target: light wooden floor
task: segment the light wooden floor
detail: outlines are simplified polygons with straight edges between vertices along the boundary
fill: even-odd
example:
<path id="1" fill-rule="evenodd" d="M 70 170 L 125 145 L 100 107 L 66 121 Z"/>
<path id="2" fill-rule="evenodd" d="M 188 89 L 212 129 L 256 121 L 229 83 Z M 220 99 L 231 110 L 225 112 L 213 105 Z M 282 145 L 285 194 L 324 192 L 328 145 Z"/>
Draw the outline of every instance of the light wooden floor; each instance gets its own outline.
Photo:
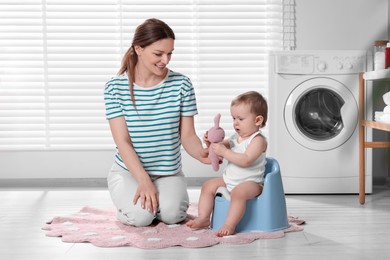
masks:
<path id="1" fill-rule="evenodd" d="M 107 189 L 76 188 L 72 189 L 58 188 L 52 190 L 36 189 L 14 190 L 0 189 L 0 259 L 8 260 L 26 259 L 30 260 L 77 259 L 111 260 L 124 259 L 128 260 L 149 259 L 214 259 L 273 259 L 278 260 L 282 259 L 313 260 L 325 259 L 330 260 L 345 259 L 390 259 L 390 189 L 384 186 L 375 188 L 373 195 L 368 195 L 364 206 L 359 205 L 357 195 L 287 195 L 287 205 L 289 214 L 298 216 L 307 221 L 304 232 L 289 233 L 282 239 L 258 240 L 250 244 L 229 246 L 225 245 L 219 245 L 208 248 L 192 249 L 179 247 L 157 250 L 143 250 L 129 247 L 115 248 L 99 248 L 87 243 L 81 244 L 64 243 L 58 238 L 46 237 L 41 228 L 45 222 L 55 216 L 74 213 L 84 206 L 103 207 L 112 207 Z M 198 201 L 199 189 L 190 189 L 191 201 Z"/>

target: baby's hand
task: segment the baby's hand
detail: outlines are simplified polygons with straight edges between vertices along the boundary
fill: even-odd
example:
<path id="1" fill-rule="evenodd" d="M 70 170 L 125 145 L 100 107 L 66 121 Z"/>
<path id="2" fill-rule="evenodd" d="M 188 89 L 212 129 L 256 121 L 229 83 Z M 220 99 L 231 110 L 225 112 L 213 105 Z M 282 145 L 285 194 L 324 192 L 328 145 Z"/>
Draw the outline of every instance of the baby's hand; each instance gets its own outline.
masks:
<path id="1" fill-rule="evenodd" d="M 211 147 L 215 153 L 219 156 L 225 157 L 224 156 L 225 152 L 228 150 L 225 146 L 224 144 L 220 143 L 213 143 L 212 142 Z"/>
<path id="2" fill-rule="evenodd" d="M 203 140 L 207 147 L 211 146 L 210 145 L 210 141 L 208 139 L 208 132 L 207 130 L 203 137 Z"/>

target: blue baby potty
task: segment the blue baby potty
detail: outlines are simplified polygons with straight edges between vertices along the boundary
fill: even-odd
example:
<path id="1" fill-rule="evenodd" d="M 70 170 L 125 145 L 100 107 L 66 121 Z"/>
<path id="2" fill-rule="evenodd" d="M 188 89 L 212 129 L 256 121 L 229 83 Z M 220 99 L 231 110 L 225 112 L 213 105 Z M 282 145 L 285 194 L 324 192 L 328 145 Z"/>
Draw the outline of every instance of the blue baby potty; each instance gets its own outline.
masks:
<path id="1" fill-rule="evenodd" d="M 236 228 L 236 232 L 263 231 L 274 231 L 289 228 L 285 197 L 281 176 L 279 164 L 275 159 L 267 157 L 263 189 L 262 194 L 253 199 L 247 201 L 247 205 L 246 212 Z M 215 201 L 211 223 L 211 227 L 213 230 L 217 230 L 224 224 L 230 205 L 230 195 L 226 188 L 222 187 L 218 189 L 215 197 Z"/>

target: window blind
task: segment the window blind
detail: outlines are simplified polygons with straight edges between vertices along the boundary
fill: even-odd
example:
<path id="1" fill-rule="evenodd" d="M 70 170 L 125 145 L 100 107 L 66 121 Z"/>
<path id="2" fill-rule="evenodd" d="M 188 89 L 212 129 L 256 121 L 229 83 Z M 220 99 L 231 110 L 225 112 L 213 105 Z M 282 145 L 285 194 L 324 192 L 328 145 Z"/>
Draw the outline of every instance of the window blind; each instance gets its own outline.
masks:
<path id="1" fill-rule="evenodd" d="M 222 113 L 222 124 L 228 135 L 233 134 L 229 109 L 231 99 L 244 91 L 256 90 L 268 97 L 267 54 L 270 50 L 292 49 L 294 45 L 294 0 L 168 0 L 164 1 L 150 0 L 3 0 L 0 4 L 0 150 L 113 149 L 114 145 L 104 113 L 103 90 L 105 82 L 118 71 L 123 54 L 130 45 L 135 28 L 146 19 L 153 17 L 163 20 L 172 27 L 176 34 L 175 49 L 169 68 L 189 76 L 193 83 L 197 97 L 199 114 L 195 118 L 197 133 L 201 136 L 213 123 L 215 113 Z"/>

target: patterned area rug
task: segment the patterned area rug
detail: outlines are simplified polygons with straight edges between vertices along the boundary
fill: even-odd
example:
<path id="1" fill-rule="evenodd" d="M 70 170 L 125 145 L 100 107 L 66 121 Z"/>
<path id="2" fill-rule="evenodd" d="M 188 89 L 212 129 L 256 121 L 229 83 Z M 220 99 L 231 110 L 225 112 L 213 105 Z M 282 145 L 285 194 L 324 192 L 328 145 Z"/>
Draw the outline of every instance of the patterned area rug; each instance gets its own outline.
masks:
<path id="1" fill-rule="evenodd" d="M 290 227 L 288 229 L 272 232 L 256 232 L 238 233 L 234 235 L 223 237 L 217 237 L 214 231 L 209 229 L 193 230 L 187 227 L 185 223 L 197 214 L 197 205 L 191 205 L 189 210 L 187 219 L 183 222 L 179 224 L 169 225 L 159 222 L 147 227 L 135 227 L 122 224 L 116 218 L 116 210 L 112 209 L 100 209 L 89 207 L 84 207 L 78 212 L 68 216 L 62 216 L 56 217 L 47 223 L 42 229 L 46 231 L 46 235 L 50 237 L 61 237 L 63 242 L 76 243 L 88 242 L 99 247 L 108 247 L 131 246 L 144 249 L 157 249 L 178 246 L 193 248 L 212 246 L 218 244 L 244 244 L 249 243 L 257 239 L 272 239 L 284 237 L 286 232 L 301 231 L 304 221 L 295 217 L 289 216 Z"/>

